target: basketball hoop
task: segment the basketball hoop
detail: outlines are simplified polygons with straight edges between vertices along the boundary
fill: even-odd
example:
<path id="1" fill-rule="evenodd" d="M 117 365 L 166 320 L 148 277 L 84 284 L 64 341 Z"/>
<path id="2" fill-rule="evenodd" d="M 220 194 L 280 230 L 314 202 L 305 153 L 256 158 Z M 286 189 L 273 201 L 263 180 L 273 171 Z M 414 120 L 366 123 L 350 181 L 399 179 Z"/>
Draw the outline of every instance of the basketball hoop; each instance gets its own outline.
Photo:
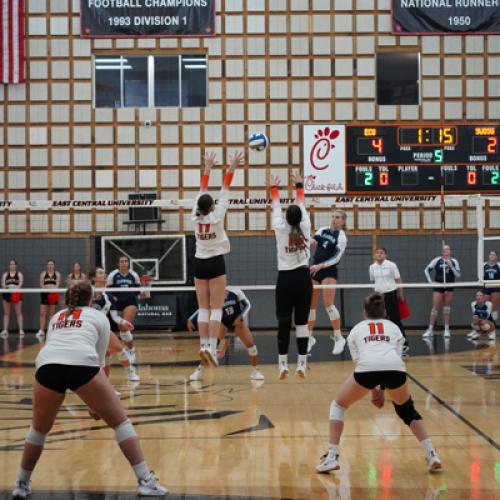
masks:
<path id="1" fill-rule="evenodd" d="M 140 282 L 142 286 L 146 289 L 142 292 L 143 296 L 145 299 L 149 299 L 151 295 L 150 292 L 151 286 L 152 280 L 153 282 L 153 277 L 148 275 L 144 275 L 140 276 Z"/>

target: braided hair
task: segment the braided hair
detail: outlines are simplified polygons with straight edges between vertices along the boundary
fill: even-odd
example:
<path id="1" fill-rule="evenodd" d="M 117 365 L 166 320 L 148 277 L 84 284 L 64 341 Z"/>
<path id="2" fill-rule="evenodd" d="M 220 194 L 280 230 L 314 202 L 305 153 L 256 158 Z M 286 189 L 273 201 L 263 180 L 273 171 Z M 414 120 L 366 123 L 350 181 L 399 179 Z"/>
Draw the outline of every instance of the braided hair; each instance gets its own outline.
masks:
<path id="1" fill-rule="evenodd" d="M 88 281 L 80 281 L 75 283 L 67 289 L 65 297 L 65 302 L 68 308 L 67 316 L 71 315 L 76 308 L 83 306 L 88 306 L 92 297 L 92 287 Z"/>
<path id="2" fill-rule="evenodd" d="M 287 208 L 286 213 L 286 219 L 287 223 L 291 226 L 291 230 L 289 234 L 289 244 L 300 248 L 305 246 L 305 236 L 300 228 L 300 224 L 302 220 L 302 211 L 298 205 L 292 204 Z"/>

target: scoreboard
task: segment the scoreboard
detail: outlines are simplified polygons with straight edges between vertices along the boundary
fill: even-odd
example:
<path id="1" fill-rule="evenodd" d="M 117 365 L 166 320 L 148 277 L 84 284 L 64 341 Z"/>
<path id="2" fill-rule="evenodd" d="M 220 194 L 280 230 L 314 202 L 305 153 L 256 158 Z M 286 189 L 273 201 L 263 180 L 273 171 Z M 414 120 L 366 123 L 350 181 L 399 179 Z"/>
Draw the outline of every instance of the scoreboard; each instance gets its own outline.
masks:
<path id="1" fill-rule="evenodd" d="M 444 126 L 424 125 L 378 126 L 346 126 L 346 178 L 347 192 L 352 194 L 404 192 L 434 193 L 440 191 L 442 186 L 446 193 L 493 193 L 500 194 L 500 125 L 448 125 Z"/>

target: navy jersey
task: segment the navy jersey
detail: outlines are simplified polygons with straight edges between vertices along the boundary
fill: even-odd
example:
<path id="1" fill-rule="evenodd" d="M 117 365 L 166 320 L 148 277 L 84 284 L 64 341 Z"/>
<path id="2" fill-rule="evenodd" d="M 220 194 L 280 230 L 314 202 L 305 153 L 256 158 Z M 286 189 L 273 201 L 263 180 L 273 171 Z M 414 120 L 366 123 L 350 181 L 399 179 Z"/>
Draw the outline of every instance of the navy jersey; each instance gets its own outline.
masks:
<path id="1" fill-rule="evenodd" d="M 223 314 L 221 322 L 228 328 L 232 327 L 237 318 L 241 317 L 245 320 L 251 307 L 249 300 L 241 290 L 235 288 L 233 289 L 228 288 L 222 310 L 223 310 Z M 197 328 L 198 310 L 193 313 L 189 319 Z"/>
<path id="2" fill-rule="evenodd" d="M 448 283 L 454 283 L 456 278 L 460 277 L 460 269 L 458 261 L 452 257 L 447 263 L 442 257 L 437 257 L 429 263 L 424 272 L 429 282 Z M 430 273 L 434 272 L 434 280 L 432 280 Z"/>
<path id="3" fill-rule="evenodd" d="M 313 258 L 313 264 L 323 264 L 327 267 L 338 264 L 345 250 L 347 243 L 347 239 L 344 230 L 333 230 L 329 227 L 321 227 L 312 238 L 318 243 Z"/>
<path id="4" fill-rule="evenodd" d="M 141 287 L 139 275 L 134 271 L 129 270 L 127 274 L 123 275 L 120 272 L 118 268 L 108 275 L 107 284 L 108 287 L 120 288 Z M 113 292 L 112 294 L 117 296 L 120 300 L 125 300 L 131 297 L 136 298 L 139 292 L 122 292 Z"/>
<path id="5" fill-rule="evenodd" d="M 485 263 L 484 266 L 484 275 L 483 279 L 486 280 L 500 280 L 500 265 L 497 263 L 493 265 L 488 264 L 490 263 Z"/>
<path id="6" fill-rule="evenodd" d="M 475 301 L 471 302 L 472 314 L 479 317 L 480 319 L 485 320 L 493 321 L 492 314 L 491 316 L 492 308 L 492 302 L 488 301 L 481 305 Z"/>
<path id="7" fill-rule="evenodd" d="M 99 298 L 94 297 L 92 304 L 93 308 L 100 311 L 104 314 L 107 315 L 111 310 L 116 311 L 117 309 L 117 299 L 114 297 L 106 293 L 102 293 Z"/>

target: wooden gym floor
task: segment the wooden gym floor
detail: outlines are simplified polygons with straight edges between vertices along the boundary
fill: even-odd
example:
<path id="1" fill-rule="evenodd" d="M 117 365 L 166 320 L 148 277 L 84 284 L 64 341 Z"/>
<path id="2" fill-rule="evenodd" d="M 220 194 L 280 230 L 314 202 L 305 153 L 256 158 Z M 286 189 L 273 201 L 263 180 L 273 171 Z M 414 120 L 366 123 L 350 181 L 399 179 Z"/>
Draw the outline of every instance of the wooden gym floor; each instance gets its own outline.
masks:
<path id="1" fill-rule="evenodd" d="M 455 332 L 448 344 L 437 334 L 431 343 L 423 342 L 418 331 L 410 335 L 411 355 L 407 363 L 413 400 L 425 421 L 445 468 L 440 474 L 427 473 L 422 448 L 397 417 L 390 403 L 379 411 L 365 399 L 347 411 L 345 431 L 341 444 L 341 471 L 328 475 L 316 475 L 314 468 L 328 443 L 328 409 L 338 387 L 353 369 L 346 353 L 334 359 L 331 354 L 331 342 L 325 333 L 318 333 L 306 381 L 292 376 L 284 381 L 277 380 L 275 339 L 272 333 L 256 332 L 261 368 L 266 378 L 262 384 L 249 381 L 250 370 L 245 349 L 235 339 L 218 370 L 205 370 L 203 382 L 189 383 L 189 375 L 197 364 L 198 341 L 188 334 L 143 334 L 136 337 L 141 384 L 128 384 L 123 368 L 114 364 L 110 378 L 118 390 L 141 439 L 148 463 L 171 492 L 169 498 L 268 499 L 460 499 L 484 500 L 498 498 L 500 479 L 499 361 L 495 341 L 470 343 L 463 332 Z M 33 500 L 102 499 L 135 497 L 136 479 L 115 443 L 113 432 L 102 423 L 90 419 L 83 404 L 69 393 L 32 479 Z M 22 344 L 14 333 L 0 345 L 0 496 L 8 499 L 19 465 L 23 442 L 31 418 L 31 393 L 35 357 L 40 347 L 33 335 L 27 335 Z"/>

